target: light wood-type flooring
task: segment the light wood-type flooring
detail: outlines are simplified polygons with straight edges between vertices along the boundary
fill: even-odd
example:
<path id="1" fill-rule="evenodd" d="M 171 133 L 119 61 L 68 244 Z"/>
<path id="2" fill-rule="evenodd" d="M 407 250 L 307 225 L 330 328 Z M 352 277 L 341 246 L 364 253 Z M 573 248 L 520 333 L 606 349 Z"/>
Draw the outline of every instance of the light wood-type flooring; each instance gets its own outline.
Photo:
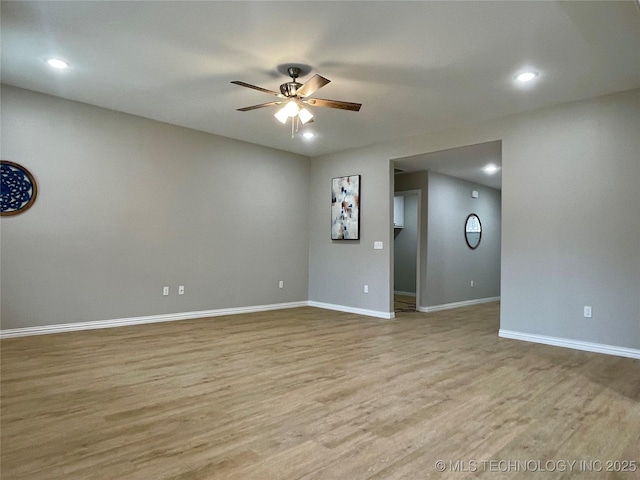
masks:
<path id="1" fill-rule="evenodd" d="M 416 296 L 413 297 L 405 295 L 395 294 L 394 297 L 394 309 L 395 313 L 404 312 L 416 312 Z"/>
<path id="2" fill-rule="evenodd" d="M 610 470 L 633 470 L 632 462 L 640 462 L 640 361 L 498 338 L 499 305 L 494 303 L 440 312 L 398 314 L 396 320 L 384 320 L 306 307 L 261 313 L 2 340 L 1 347 L 1 479 L 182 480 L 214 479 L 255 480 L 374 480 L 473 478 L 500 479 L 612 478 L 630 480 L 640 478 L 639 471 L 605 472 Z"/>

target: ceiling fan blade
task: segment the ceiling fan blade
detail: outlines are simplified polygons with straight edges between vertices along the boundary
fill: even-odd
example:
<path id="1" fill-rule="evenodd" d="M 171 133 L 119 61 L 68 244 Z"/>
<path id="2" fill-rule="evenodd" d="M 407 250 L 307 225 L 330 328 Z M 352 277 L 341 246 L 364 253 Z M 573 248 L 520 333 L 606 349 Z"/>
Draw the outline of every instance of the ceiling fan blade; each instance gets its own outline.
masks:
<path id="1" fill-rule="evenodd" d="M 362 105 L 358 103 L 347 102 L 341 101 L 314 98 L 303 101 L 312 106 L 319 106 L 339 109 L 351 111 L 359 111 Z"/>
<path id="2" fill-rule="evenodd" d="M 316 74 L 316 75 L 306 82 L 296 91 L 296 95 L 301 98 L 304 98 L 312 94 L 330 82 L 331 81 L 321 76 Z"/>
<path id="3" fill-rule="evenodd" d="M 271 102 L 250 106 L 246 107 L 237 109 L 237 111 L 248 111 L 265 107 L 282 104 L 284 102 L 280 101 L 273 101 L 275 102 Z"/>
<path id="4" fill-rule="evenodd" d="M 283 96 L 277 92 L 253 85 L 244 82 L 238 81 L 231 81 L 230 83 L 249 88 L 254 89 L 259 91 L 277 96 Z"/>

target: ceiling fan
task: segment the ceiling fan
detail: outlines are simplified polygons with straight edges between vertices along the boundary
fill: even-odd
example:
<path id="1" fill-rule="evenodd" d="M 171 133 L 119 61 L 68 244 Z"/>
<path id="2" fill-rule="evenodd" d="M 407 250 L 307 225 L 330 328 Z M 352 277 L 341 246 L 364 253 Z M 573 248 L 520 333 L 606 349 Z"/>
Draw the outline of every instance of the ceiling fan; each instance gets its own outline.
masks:
<path id="1" fill-rule="evenodd" d="M 276 96 L 279 100 L 237 109 L 239 111 L 247 111 L 277 105 L 284 105 L 274 116 L 283 124 L 287 123 L 288 118 L 292 118 L 292 136 L 300 123 L 305 124 L 313 121 L 313 115 L 304 106 L 319 106 L 358 112 L 362 104 L 342 101 L 314 98 L 309 97 L 331 81 L 317 74 L 302 85 L 297 80 L 301 73 L 301 69 L 297 67 L 288 67 L 287 71 L 292 81 L 280 84 L 280 93 L 240 81 L 232 81 L 231 83 L 256 90 Z"/>

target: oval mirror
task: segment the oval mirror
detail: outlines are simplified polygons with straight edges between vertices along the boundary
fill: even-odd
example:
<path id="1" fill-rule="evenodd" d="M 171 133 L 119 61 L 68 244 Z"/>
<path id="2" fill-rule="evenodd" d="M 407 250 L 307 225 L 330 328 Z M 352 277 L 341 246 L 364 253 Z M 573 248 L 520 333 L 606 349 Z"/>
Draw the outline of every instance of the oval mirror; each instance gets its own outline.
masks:
<path id="1" fill-rule="evenodd" d="M 482 232 L 482 228 L 481 223 L 479 218 L 476 214 L 472 213 L 467 218 L 465 222 L 465 239 L 468 246 L 472 249 L 476 249 L 480 243 Z"/>

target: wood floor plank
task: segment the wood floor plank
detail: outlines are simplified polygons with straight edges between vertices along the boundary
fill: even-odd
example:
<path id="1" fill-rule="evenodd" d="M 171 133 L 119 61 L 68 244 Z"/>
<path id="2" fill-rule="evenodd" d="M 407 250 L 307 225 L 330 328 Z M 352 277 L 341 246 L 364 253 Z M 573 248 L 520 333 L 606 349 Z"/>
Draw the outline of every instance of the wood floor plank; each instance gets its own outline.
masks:
<path id="1" fill-rule="evenodd" d="M 497 338 L 500 305 L 493 303 L 433 313 L 402 312 L 392 321 L 305 307 L 289 310 L 1 340 L 0 347 L 0 475 L 3 480 L 73 479 L 190 480 L 204 479 L 277 480 L 363 480 L 475 478 L 531 478 L 531 472 L 492 470 L 489 461 L 636 461 L 636 472 L 544 472 L 544 479 L 579 478 L 640 479 L 640 361 Z M 445 461 L 444 472 L 436 468 L 437 460 Z"/>

